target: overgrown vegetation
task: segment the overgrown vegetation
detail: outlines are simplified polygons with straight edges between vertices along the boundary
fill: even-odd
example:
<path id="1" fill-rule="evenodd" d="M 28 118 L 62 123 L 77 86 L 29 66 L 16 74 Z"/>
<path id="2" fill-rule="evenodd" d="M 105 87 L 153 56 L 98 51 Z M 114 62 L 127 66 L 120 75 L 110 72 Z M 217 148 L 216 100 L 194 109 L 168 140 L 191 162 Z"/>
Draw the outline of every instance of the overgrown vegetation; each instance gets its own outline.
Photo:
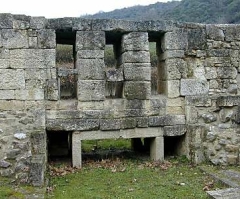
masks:
<path id="1" fill-rule="evenodd" d="M 160 2 L 146 6 L 134 6 L 129 8 L 119 9 L 109 12 L 103 12 L 92 15 L 82 16 L 84 18 L 99 18 L 116 19 L 139 20 L 172 20 L 186 22 L 211 23 L 240 23 L 240 0 L 183 0 L 181 1 L 170 1 L 166 3 L 162 3 Z"/>

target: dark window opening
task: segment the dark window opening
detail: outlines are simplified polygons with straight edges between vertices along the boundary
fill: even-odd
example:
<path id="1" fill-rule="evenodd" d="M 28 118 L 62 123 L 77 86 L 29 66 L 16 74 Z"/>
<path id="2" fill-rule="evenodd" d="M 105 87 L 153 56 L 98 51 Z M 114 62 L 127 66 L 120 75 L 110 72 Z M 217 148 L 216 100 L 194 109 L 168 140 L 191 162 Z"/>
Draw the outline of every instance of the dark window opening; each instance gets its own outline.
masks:
<path id="1" fill-rule="evenodd" d="M 106 32 L 106 42 L 104 59 L 106 68 L 106 79 L 105 94 L 106 98 L 122 98 L 123 92 L 123 69 L 120 62 L 121 50 L 121 37 L 122 37 L 121 33 L 117 32 Z"/>
<path id="2" fill-rule="evenodd" d="M 164 65 L 163 51 L 161 45 L 163 44 L 161 44 L 163 36 L 163 33 L 159 32 L 149 32 L 149 47 L 151 62 L 151 94 L 153 95 L 162 94 L 163 92 L 163 84 L 162 86 Z"/>
<path id="3" fill-rule="evenodd" d="M 76 77 L 77 72 L 75 68 L 76 54 L 75 47 L 76 33 L 69 30 L 57 30 L 56 33 L 56 40 L 57 44 L 56 51 L 56 64 L 58 71 L 58 81 L 59 87 L 60 99 L 73 99 L 77 97 L 77 75 Z"/>
<path id="4" fill-rule="evenodd" d="M 71 144 L 72 136 L 72 132 L 62 131 L 48 131 L 47 134 L 47 141 L 48 155 L 48 159 L 49 161 L 53 161 L 61 159 L 71 158 L 72 152 L 72 146 L 71 148 L 72 142 Z"/>
<path id="5" fill-rule="evenodd" d="M 164 139 L 164 157 L 175 156 L 179 156 L 184 155 L 184 147 L 185 135 L 181 136 L 173 136 L 175 137 L 165 136 Z"/>

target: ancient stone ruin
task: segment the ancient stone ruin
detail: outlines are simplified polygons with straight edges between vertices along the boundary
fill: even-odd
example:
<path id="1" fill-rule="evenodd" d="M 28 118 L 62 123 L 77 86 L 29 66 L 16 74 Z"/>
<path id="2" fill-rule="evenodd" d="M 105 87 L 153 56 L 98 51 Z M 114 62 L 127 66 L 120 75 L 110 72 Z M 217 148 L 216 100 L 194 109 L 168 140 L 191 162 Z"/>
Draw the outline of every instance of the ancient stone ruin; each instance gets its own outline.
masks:
<path id="1" fill-rule="evenodd" d="M 240 139 L 239 125 L 240 121 L 240 62 L 240 25 L 213 25 L 182 23 L 177 23 L 169 21 L 153 21 L 89 20 L 77 18 L 49 19 L 42 17 L 32 17 L 20 15 L 0 14 L 0 154 L 0 175 L 12 177 L 20 182 L 26 182 L 35 185 L 42 185 L 47 162 L 48 150 L 52 145 L 65 140 L 72 155 L 72 165 L 76 167 L 82 167 L 81 140 L 90 140 L 116 138 L 144 138 L 150 146 L 150 155 L 152 160 L 163 160 L 168 153 L 176 155 L 185 155 L 194 163 L 209 161 L 216 165 L 239 165 Z M 73 68 L 56 68 L 56 44 L 67 44 L 73 46 Z M 153 83 L 151 79 L 152 68 L 150 63 L 149 42 L 155 42 L 158 60 L 157 75 L 157 83 Z M 112 45 L 115 53 L 116 65 L 110 69 L 105 67 L 104 58 L 104 50 L 107 45 Z M 157 91 L 152 90 L 155 85 Z"/>

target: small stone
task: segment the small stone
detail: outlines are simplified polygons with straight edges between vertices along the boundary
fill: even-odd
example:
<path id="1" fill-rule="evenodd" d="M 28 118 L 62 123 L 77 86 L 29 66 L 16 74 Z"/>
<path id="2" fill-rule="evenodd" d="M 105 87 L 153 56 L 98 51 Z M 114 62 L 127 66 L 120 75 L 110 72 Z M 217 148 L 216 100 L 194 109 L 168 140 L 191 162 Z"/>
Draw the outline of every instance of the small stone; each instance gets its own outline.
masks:
<path id="1" fill-rule="evenodd" d="M 11 166 L 12 164 L 4 160 L 1 160 L 0 163 L 0 167 L 3 168 L 7 168 Z"/>
<path id="2" fill-rule="evenodd" d="M 12 169 L 5 169 L 0 171 L 1 176 L 6 177 L 11 177 L 9 176 L 13 175 L 13 173 L 14 173 Z"/>
<path id="3" fill-rule="evenodd" d="M 208 141 L 213 142 L 216 138 L 216 133 L 212 132 L 208 132 L 206 138 Z"/>
<path id="4" fill-rule="evenodd" d="M 203 118 L 205 123 L 211 123 L 216 121 L 217 119 L 218 118 L 214 115 L 210 113 L 205 113 L 207 114 L 203 114 L 202 117 Z"/>
<path id="5" fill-rule="evenodd" d="M 1 130 L 0 128 L 0 134 L 4 133 L 3 132 L 2 128 Z"/>
<path id="6" fill-rule="evenodd" d="M 25 139 L 26 138 L 26 134 L 24 133 L 17 133 L 13 135 L 15 136 L 14 137 L 20 140 Z"/>

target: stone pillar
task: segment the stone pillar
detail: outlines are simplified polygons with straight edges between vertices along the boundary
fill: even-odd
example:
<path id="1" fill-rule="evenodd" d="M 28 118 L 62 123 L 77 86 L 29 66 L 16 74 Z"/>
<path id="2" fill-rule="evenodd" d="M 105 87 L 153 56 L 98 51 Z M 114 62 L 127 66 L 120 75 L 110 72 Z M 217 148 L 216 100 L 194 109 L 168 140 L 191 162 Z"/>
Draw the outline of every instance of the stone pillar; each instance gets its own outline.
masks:
<path id="1" fill-rule="evenodd" d="M 105 36 L 105 32 L 101 31 L 78 31 L 76 34 L 76 49 L 77 53 L 76 60 L 76 68 L 78 71 L 78 84 L 77 95 L 79 101 L 100 101 L 105 99 L 105 69 L 104 58 Z"/>
<path id="2" fill-rule="evenodd" d="M 159 137 L 156 137 L 152 139 L 150 146 L 150 156 L 152 160 L 159 161 L 163 161 L 164 159 L 164 140 L 163 136 Z"/>
<path id="3" fill-rule="evenodd" d="M 122 39 L 121 49 L 122 53 L 121 58 L 121 62 L 123 65 L 125 83 L 124 84 L 124 95 L 126 99 L 139 99 L 144 100 L 149 98 L 151 94 L 151 72 L 150 55 L 149 50 L 148 33 L 142 32 L 130 32 L 132 33 L 125 34 Z"/>
<path id="4" fill-rule="evenodd" d="M 81 140 L 79 134 L 79 132 L 73 132 L 72 137 L 72 166 L 77 168 L 81 168 L 82 166 L 82 157 Z"/>

